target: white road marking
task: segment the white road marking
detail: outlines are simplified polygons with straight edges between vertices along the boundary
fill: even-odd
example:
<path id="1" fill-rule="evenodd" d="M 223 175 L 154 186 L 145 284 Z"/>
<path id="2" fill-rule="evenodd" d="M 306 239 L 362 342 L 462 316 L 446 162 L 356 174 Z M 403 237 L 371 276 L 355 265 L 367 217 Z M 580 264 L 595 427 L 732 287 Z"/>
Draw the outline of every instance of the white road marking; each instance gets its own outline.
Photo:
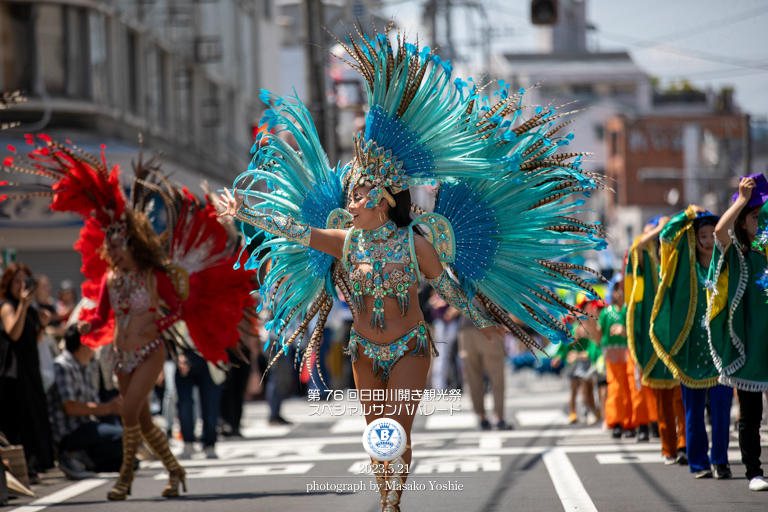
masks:
<path id="1" fill-rule="evenodd" d="M 630 453 L 612 453 L 596 454 L 597 461 L 601 464 L 619 464 L 642 463 L 659 463 L 663 461 L 663 459 L 660 453 Z"/>
<path id="2" fill-rule="evenodd" d="M 662 463 L 664 460 L 660 453 L 645 453 L 625 452 L 623 453 L 608 453 L 596 454 L 597 461 L 601 464 L 623 464 L 646 463 Z M 739 461 L 741 454 L 737 451 L 728 451 L 728 457 L 730 461 Z"/>
<path id="3" fill-rule="evenodd" d="M 319 452 L 313 455 L 308 454 L 284 455 L 273 457 L 253 457 L 225 460 L 217 459 L 211 460 L 205 459 L 183 461 L 184 467 L 202 467 L 225 466 L 256 464 L 282 464 L 304 462 L 344 461 L 362 459 L 367 457 L 360 444 L 358 449 L 346 452 Z M 466 457 L 489 456 L 530 455 L 542 454 L 553 448 L 548 446 L 520 446 L 486 449 L 478 448 L 446 449 L 421 449 L 415 450 L 413 456 L 415 460 L 438 457 Z M 590 453 L 629 452 L 626 445 L 617 444 L 602 446 L 580 446 L 556 448 L 565 453 Z M 659 445 L 632 446 L 632 451 L 659 451 Z M 153 461 L 146 463 L 142 463 L 142 468 L 159 469 L 163 467 L 161 461 Z"/>
<path id="4" fill-rule="evenodd" d="M 110 481 L 109 479 L 99 478 L 94 478 L 83 480 L 54 493 L 34 501 L 26 505 L 11 510 L 8 512 L 36 512 L 44 509 L 49 506 L 59 504 L 67 500 L 89 491 Z"/>
<path id="5" fill-rule="evenodd" d="M 481 471 L 485 472 L 494 471 L 501 471 L 501 459 L 497 456 L 487 456 L 483 457 L 471 456 L 463 457 L 444 457 L 424 459 L 419 459 L 413 470 L 414 474 L 448 473 L 463 472 L 474 472 Z"/>
<path id="6" fill-rule="evenodd" d="M 501 471 L 501 461 L 500 457 L 489 456 L 481 457 L 466 456 L 464 457 L 443 457 L 424 459 L 420 459 L 414 463 L 412 474 L 453 473 L 457 471 L 463 472 L 492 471 Z M 359 475 L 362 467 L 364 471 L 367 465 L 371 464 L 370 459 L 364 460 L 355 461 L 346 472 Z M 370 476 L 369 472 L 364 475 Z"/>
<path id="7" fill-rule="evenodd" d="M 516 409 L 522 407 L 526 408 L 531 407 L 561 407 L 568 402 L 569 392 L 563 393 L 551 393 L 543 396 L 538 394 L 522 394 L 518 391 L 508 391 L 505 395 L 504 404 L 506 408 L 512 408 Z M 493 406 L 492 395 L 488 394 L 485 398 L 485 404 L 486 410 L 492 410 Z"/>
<path id="8" fill-rule="evenodd" d="M 428 430 L 444 430 L 455 429 L 478 428 L 478 418 L 473 414 L 455 414 L 451 415 L 447 414 L 435 414 L 427 417 L 425 424 L 425 428 Z"/>
<path id="9" fill-rule="evenodd" d="M 543 453 L 542 457 L 543 461 L 550 475 L 552 482 L 566 512 L 597 512 L 596 508 L 583 485 L 566 452 L 560 448 L 555 448 Z"/>
<path id="10" fill-rule="evenodd" d="M 640 451 L 640 452 L 653 451 L 660 452 L 660 443 L 646 443 L 629 445 L 622 443 L 618 443 L 613 445 L 589 445 L 562 447 L 558 447 L 558 449 L 566 453 L 598 453 L 619 452 L 628 453 Z"/>
<path id="11" fill-rule="evenodd" d="M 617 445 L 615 444 L 637 446 L 637 439 L 633 438 L 612 439 L 609 434 L 603 433 L 603 436 L 588 436 L 574 437 L 559 439 L 555 442 L 559 446 L 571 446 L 594 445 Z M 657 439 L 652 439 L 650 444 L 660 447 L 660 441 Z"/>
<path id="12" fill-rule="evenodd" d="M 363 433 L 366 426 L 365 418 L 358 418 L 352 417 L 338 420 L 331 428 L 330 431 L 332 434 L 347 433 Z"/>
<path id="13" fill-rule="evenodd" d="M 288 434 L 297 425 L 284 425 L 278 426 L 270 425 L 267 420 L 251 420 L 247 422 L 246 426 L 241 429 L 241 433 L 244 438 L 282 437 Z"/>
<path id="14" fill-rule="evenodd" d="M 260 459 L 267 458 L 275 459 L 287 455 L 296 455 L 306 457 L 318 457 L 325 443 L 307 444 L 295 444 L 288 442 L 275 442 L 268 446 L 260 447 L 256 453 L 251 447 L 243 447 L 238 444 L 233 444 L 228 446 L 218 445 L 217 450 L 220 460 L 228 460 L 255 456 Z M 357 442 L 361 442 L 360 438 Z"/>
<path id="15" fill-rule="evenodd" d="M 284 464 L 262 465 L 233 466 L 213 467 L 207 467 L 200 469 L 195 468 L 187 470 L 187 478 L 192 479 L 224 478 L 257 476 L 274 475 L 289 475 L 306 474 L 316 465 L 312 463 L 305 463 L 303 464 Z M 155 476 L 153 480 L 163 480 L 167 479 L 166 473 L 162 472 Z"/>
<path id="16" fill-rule="evenodd" d="M 367 457 L 361 446 L 358 450 L 346 452 L 324 452 L 313 455 L 285 455 L 269 458 L 255 457 L 225 460 L 217 459 L 211 460 L 203 459 L 182 461 L 185 468 L 241 465 L 260 464 L 274 464 L 304 462 L 323 462 L 353 460 L 362 459 Z M 414 452 L 414 460 L 433 457 L 457 457 L 496 456 L 530 454 L 540 454 L 549 448 L 542 446 L 533 446 L 531 447 L 514 447 L 498 449 L 450 449 L 418 450 Z M 158 461 L 142 463 L 142 468 L 157 469 L 163 468 L 162 462 Z"/>
<path id="17" fill-rule="evenodd" d="M 310 402 L 305 399 L 287 399 L 282 402 L 280 412 L 281 416 L 295 424 L 300 423 L 304 424 L 308 423 L 323 422 L 328 423 L 333 422 L 341 416 L 334 416 L 326 412 L 322 414 L 311 414 L 317 408 L 309 406 L 312 404 L 330 404 L 332 408 L 335 402 L 323 400 L 319 402 Z M 267 421 L 270 415 L 269 405 L 264 402 L 245 404 L 243 415 L 243 423 L 249 424 L 255 420 L 260 420 Z M 342 401 L 341 404 L 348 405 L 360 404 L 357 402 L 350 402 Z"/>
<path id="18" fill-rule="evenodd" d="M 476 431 L 472 432 L 413 432 L 413 442 L 418 446 L 449 441 L 453 441 L 459 444 L 478 444 L 482 438 L 495 437 L 503 440 L 510 439 L 551 438 L 563 437 L 576 438 L 598 436 L 602 431 L 598 428 L 579 428 L 573 429 L 560 428 L 548 430 L 522 430 L 487 432 Z M 266 449 L 272 449 L 276 446 L 286 445 L 295 447 L 310 445 L 314 446 L 347 445 L 360 446 L 361 440 L 360 435 L 339 435 L 335 436 L 283 439 L 271 439 L 238 441 L 234 443 L 218 443 L 216 449 L 221 459 L 232 458 L 239 458 L 246 453 L 255 457 Z M 173 452 L 183 449 L 183 442 L 174 439 L 170 441 Z M 239 454 L 235 456 L 227 456 L 229 452 Z"/>
<path id="19" fill-rule="evenodd" d="M 490 435 L 488 436 L 484 436 L 479 439 L 479 449 L 500 449 L 503 443 L 503 439 L 497 435 Z"/>
<path id="20" fill-rule="evenodd" d="M 430 449 L 441 448 L 446 445 L 446 441 L 442 440 L 428 441 L 416 440 L 412 440 L 412 446 L 417 449 Z"/>
<path id="21" fill-rule="evenodd" d="M 533 426 L 565 425 L 568 424 L 568 416 L 561 410 L 529 410 L 525 411 L 518 411 L 515 415 L 518 422 L 522 427 Z"/>
<path id="22" fill-rule="evenodd" d="M 602 433 L 601 428 L 560 428 L 556 429 L 517 430 L 507 431 L 483 432 L 480 431 L 456 433 L 452 435 L 433 433 L 426 434 L 418 433 L 414 434 L 415 440 L 438 439 L 452 439 L 458 444 L 471 444 L 476 443 L 485 437 L 492 436 L 502 439 L 518 439 L 563 437 L 578 438 L 596 436 Z"/>

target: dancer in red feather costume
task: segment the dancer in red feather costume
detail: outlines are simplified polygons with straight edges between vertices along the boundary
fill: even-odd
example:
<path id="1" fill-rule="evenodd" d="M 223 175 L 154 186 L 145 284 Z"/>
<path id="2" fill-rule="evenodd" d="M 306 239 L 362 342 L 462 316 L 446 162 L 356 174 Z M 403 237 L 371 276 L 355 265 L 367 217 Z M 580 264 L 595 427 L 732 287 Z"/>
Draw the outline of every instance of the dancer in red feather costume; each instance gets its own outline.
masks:
<path id="1" fill-rule="evenodd" d="M 96 301 L 96 309 L 83 311 L 78 326 L 85 344 L 95 347 L 112 342 L 111 357 L 113 370 L 117 375 L 123 400 L 122 412 L 124 457 L 119 479 L 107 495 L 110 500 L 123 500 L 130 494 L 137 449 L 142 437 L 162 461 L 169 473 L 169 482 L 162 492 L 165 497 L 179 496 L 179 483 L 186 489 L 185 472 L 169 450 L 165 435 L 153 423 L 147 400 L 165 361 L 165 340 L 175 338 L 167 333 L 177 322 L 184 321 L 191 338 L 202 355 L 213 363 L 227 363 L 226 349 L 236 347 L 240 337 L 237 326 L 242 318 L 243 309 L 251 305 L 249 280 L 234 269 L 238 242 L 219 220 L 209 197 L 204 204 L 186 190 L 174 187 L 159 173 L 152 160 L 143 166 L 140 155 L 130 199 L 125 197 L 120 182 L 118 165 L 109 169 L 103 153 L 100 160 L 69 144 L 61 144 L 39 134 L 42 144 L 27 135 L 27 142 L 35 148 L 25 157 L 19 156 L 14 147 L 8 147 L 16 156 L 4 160 L 4 171 L 36 175 L 54 181 L 39 184 L 43 189 L 31 196 L 52 196 L 51 210 L 74 212 L 83 217 L 85 224 L 74 247 L 83 256 L 83 295 Z M 146 213 L 155 195 L 162 199 L 168 215 L 168 231 L 159 235 L 154 231 Z M 15 197 L 1 196 L 0 200 L 26 198 L 29 194 Z"/>

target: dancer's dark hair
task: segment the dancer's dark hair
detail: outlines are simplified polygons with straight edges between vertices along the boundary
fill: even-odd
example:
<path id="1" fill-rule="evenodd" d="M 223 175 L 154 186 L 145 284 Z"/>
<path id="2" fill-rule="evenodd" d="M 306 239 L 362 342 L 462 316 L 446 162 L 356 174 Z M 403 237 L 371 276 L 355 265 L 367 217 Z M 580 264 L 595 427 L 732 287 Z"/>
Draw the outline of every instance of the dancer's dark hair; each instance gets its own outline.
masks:
<path id="1" fill-rule="evenodd" d="M 734 232 L 737 240 L 741 246 L 740 249 L 743 255 L 747 255 L 751 249 L 751 241 L 745 227 L 746 218 L 751 213 L 762 208 L 763 204 L 751 207 L 745 207 L 740 213 L 733 226 Z"/>

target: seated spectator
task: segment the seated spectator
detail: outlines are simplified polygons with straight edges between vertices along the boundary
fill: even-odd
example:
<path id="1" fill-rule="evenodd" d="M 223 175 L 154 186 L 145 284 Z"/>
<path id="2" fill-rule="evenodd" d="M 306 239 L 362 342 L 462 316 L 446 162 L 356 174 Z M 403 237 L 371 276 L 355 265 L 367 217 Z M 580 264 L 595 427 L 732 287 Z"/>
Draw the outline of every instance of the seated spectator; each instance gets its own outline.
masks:
<path id="1" fill-rule="evenodd" d="M 66 349 L 54 360 L 55 382 L 48 396 L 53 437 L 60 450 L 59 467 L 69 476 L 74 478 L 81 477 L 83 469 L 99 472 L 112 472 L 119 471 L 122 461 L 122 426 L 97 421 L 94 417 L 120 414 L 122 401 L 118 395 L 107 403 L 98 403 L 97 392 L 94 386 L 93 365 L 90 364 L 94 356 L 93 349 L 80 343 L 80 337 L 75 324 L 66 329 L 65 338 Z M 78 460 L 84 462 L 85 468 L 79 467 Z"/>

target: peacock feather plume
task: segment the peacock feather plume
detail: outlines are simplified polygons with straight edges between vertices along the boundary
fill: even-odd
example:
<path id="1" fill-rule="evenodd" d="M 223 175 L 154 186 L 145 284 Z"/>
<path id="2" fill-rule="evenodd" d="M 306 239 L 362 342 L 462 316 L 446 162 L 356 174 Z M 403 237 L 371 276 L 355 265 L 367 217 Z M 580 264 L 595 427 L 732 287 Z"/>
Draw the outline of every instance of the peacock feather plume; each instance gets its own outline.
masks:
<path id="1" fill-rule="evenodd" d="M 327 156 L 321 146 L 309 112 L 297 98 L 276 96 L 263 90 L 260 97 L 269 107 L 262 122 L 264 129 L 252 149 L 252 159 L 247 171 L 237 177 L 234 186 L 257 211 L 284 215 L 317 228 L 325 228 L 329 214 L 335 209 L 343 206 L 343 192 L 339 172 L 331 168 Z M 323 306 L 329 297 L 335 296 L 332 268 L 335 258 L 312 248 L 300 246 L 285 239 L 257 230 L 265 236 L 264 241 L 254 249 L 244 265 L 247 270 L 254 269 L 267 264 L 271 265 L 260 288 L 264 306 L 268 307 L 274 318 L 265 327 L 279 334 L 280 349 L 287 353 L 288 345 L 296 336 L 288 337 L 286 328 L 295 320 L 304 320 L 308 311 L 318 312 L 318 308 L 309 307 L 316 301 Z M 241 229 L 248 245 L 253 242 L 256 234 L 253 227 L 243 223 Z M 296 141 L 296 149 L 284 138 L 282 134 L 288 134 Z M 300 324 L 306 330 L 309 318 Z"/>

